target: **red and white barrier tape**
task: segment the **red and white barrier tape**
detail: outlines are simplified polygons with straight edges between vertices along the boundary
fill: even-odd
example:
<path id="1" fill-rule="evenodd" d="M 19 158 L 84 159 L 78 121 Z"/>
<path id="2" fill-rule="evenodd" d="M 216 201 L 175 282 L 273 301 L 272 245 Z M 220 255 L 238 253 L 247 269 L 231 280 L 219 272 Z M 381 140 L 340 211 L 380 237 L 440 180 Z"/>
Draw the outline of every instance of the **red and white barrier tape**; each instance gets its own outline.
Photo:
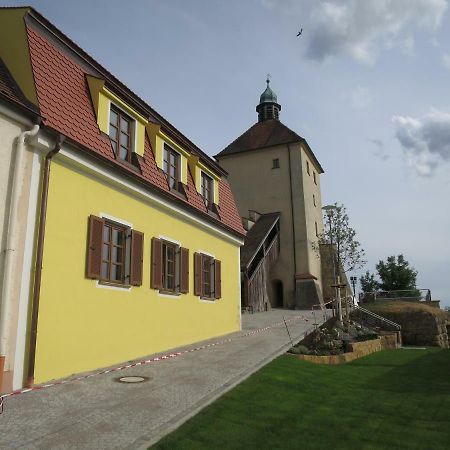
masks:
<path id="1" fill-rule="evenodd" d="M 65 379 L 46 384 L 38 385 L 28 388 L 24 388 L 7 393 L 0 396 L 0 415 L 3 411 L 4 407 L 4 399 L 6 398 L 33 391 L 41 390 L 50 387 L 65 384 L 90 378 L 96 376 L 126 369 L 175 358 L 184 354 L 198 351 L 227 343 L 240 338 L 247 337 L 260 333 L 279 326 L 284 325 L 284 321 L 282 322 L 278 322 L 271 325 L 248 332 L 235 337 L 214 342 L 180 352 L 176 352 L 147 359 L 96 372 L 74 378 Z M 310 319 L 301 315 L 299 315 L 285 321 L 288 323 L 302 319 L 308 323 Z M 306 337 L 307 332 L 303 333 Z"/>

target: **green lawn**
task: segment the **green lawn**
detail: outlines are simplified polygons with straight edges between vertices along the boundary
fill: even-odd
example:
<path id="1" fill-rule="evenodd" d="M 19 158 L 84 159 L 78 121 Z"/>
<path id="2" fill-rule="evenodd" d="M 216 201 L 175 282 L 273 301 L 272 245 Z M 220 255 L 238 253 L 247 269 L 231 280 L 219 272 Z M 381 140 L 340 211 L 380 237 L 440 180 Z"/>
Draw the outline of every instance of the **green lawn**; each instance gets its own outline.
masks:
<path id="1" fill-rule="evenodd" d="M 155 445 L 154 449 L 212 450 L 219 449 L 352 449 L 427 449 L 450 449 L 450 351 L 434 348 L 425 350 L 405 350 L 383 351 L 345 365 L 335 366 L 316 365 L 304 362 L 288 355 L 278 358 L 205 409 L 174 432 Z"/>

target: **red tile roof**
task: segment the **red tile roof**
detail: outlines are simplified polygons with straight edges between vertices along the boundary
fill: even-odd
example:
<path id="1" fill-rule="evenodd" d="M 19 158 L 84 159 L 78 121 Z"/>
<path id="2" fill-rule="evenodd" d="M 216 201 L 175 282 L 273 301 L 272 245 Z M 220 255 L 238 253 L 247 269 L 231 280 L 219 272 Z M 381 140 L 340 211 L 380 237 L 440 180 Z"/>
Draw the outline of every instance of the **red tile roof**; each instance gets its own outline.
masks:
<path id="1" fill-rule="evenodd" d="M 40 110 L 44 118 L 44 125 L 64 134 L 68 138 L 97 153 L 133 176 L 138 178 L 170 196 L 176 201 L 182 201 L 197 211 L 205 214 L 205 219 L 215 221 L 210 215 L 206 216 L 207 210 L 201 195 L 197 192 L 190 171 L 188 175 L 188 183 L 186 193 L 187 199 L 183 200 L 170 192 L 165 174 L 157 166 L 149 141 L 146 136 L 144 156 L 138 158 L 141 174 L 117 162 L 109 138 L 99 131 L 86 80 L 86 73 L 75 54 L 72 55 L 69 49 L 63 51 L 55 47 L 50 40 L 28 24 L 27 29 L 30 55 Z M 228 182 L 223 177 L 219 183 L 219 217 L 222 225 L 241 235 L 245 234 Z M 212 159 L 211 164 L 217 164 Z"/>
<path id="2" fill-rule="evenodd" d="M 0 94 L 3 98 L 37 114 L 38 114 L 37 108 L 28 101 L 18 86 L 5 65 L 0 58 Z"/>
<path id="3" fill-rule="evenodd" d="M 218 160 L 225 156 L 278 145 L 300 142 L 306 144 L 307 149 L 310 153 L 311 158 L 315 161 L 319 169 L 323 174 L 323 169 L 309 146 L 305 139 L 289 128 L 277 119 L 271 119 L 256 123 L 223 150 L 215 156 Z"/>

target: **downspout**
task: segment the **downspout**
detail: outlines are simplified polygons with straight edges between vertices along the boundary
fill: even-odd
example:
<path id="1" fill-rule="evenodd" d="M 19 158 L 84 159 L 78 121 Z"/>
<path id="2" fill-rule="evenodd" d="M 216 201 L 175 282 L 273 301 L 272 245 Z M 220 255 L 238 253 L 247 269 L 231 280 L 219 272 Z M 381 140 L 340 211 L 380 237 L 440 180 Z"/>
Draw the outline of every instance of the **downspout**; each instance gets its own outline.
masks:
<path id="1" fill-rule="evenodd" d="M 42 187 L 39 215 L 39 224 L 36 253 L 35 273 L 34 278 L 32 306 L 31 315 L 30 336 L 28 358 L 28 362 L 26 386 L 31 387 L 34 383 L 34 376 L 36 347 L 40 292 L 42 273 L 42 267 L 44 244 L 48 195 L 51 160 L 60 150 L 64 139 L 63 135 L 59 135 L 54 148 L 46 155 L 44 165 Z"/>
<path id="2" fill-rule="evenodd" d="M 14 170 L 8 219 L 4 263 L 4 273 L 1 291 L 0 320 L 0 392 L 2 387 L 3 377 L 3 367 L 4 361 L 8 352 L 8 341 L 11 323 L 10 314 L 11 304 L 14 300 L 11 295 L 12 281 L 14 278 L 14 261 L 17 250 L 18 241 L 16 229 L 18 220 L 17 215 L 19 200 L 19 196 L 21 192 L 24 175 L 23 160 L 23 156 L 25 152 L 25 144 L 26 140 L 37 135 L 40 128 L 39 124 L 35 124 L 31 129 L 23 132 L 17 137 L 16 151 L 14 165 Z"/>
<path id="3" fill-rule="evenodd" d="M 293 242 L 294 264 L 294 307 L 295 303 L 296 284 L 295 277 L 297 275 L 297 271 L 296 248 L 296 236 L 295 231 L 294 212 L 293 197 L 292 180 L 291 157 L 291 149 L 289 144 L 287 144 L 288 149 L 289 163 L 289 176 L 290 194 L 291 206 L 292 228 Z"/>

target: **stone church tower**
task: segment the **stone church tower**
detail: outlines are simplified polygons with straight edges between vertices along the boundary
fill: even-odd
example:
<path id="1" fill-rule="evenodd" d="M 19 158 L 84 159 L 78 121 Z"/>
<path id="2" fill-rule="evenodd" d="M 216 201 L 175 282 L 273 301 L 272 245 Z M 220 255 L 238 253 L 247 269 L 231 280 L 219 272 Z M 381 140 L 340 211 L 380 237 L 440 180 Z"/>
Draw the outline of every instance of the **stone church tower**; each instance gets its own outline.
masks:
<path id="1" fill-rule="evenodd" d="M 280 122 L 279 117 L 281 108 L 267 78 L 267 87 L 260 97 L 260 101 L 256 108 L 258 115 L 258 121 L 217 155 L 216 159 L 229 174 L 228 178 L 241 216 L 248 217 L 250 211 L 255 211 L 260 214 L 280 213 L 280 251 L 278 259 L 271 269 L 269 274 L 270 282 L 268 289 L 271 306 L 278 307 L 306 309 L 322 301 L 322 278 L 320 257 L 312 246 L 323 231 L 321 204 L 320 176 L 324 171 L 305 139 Z"/>

